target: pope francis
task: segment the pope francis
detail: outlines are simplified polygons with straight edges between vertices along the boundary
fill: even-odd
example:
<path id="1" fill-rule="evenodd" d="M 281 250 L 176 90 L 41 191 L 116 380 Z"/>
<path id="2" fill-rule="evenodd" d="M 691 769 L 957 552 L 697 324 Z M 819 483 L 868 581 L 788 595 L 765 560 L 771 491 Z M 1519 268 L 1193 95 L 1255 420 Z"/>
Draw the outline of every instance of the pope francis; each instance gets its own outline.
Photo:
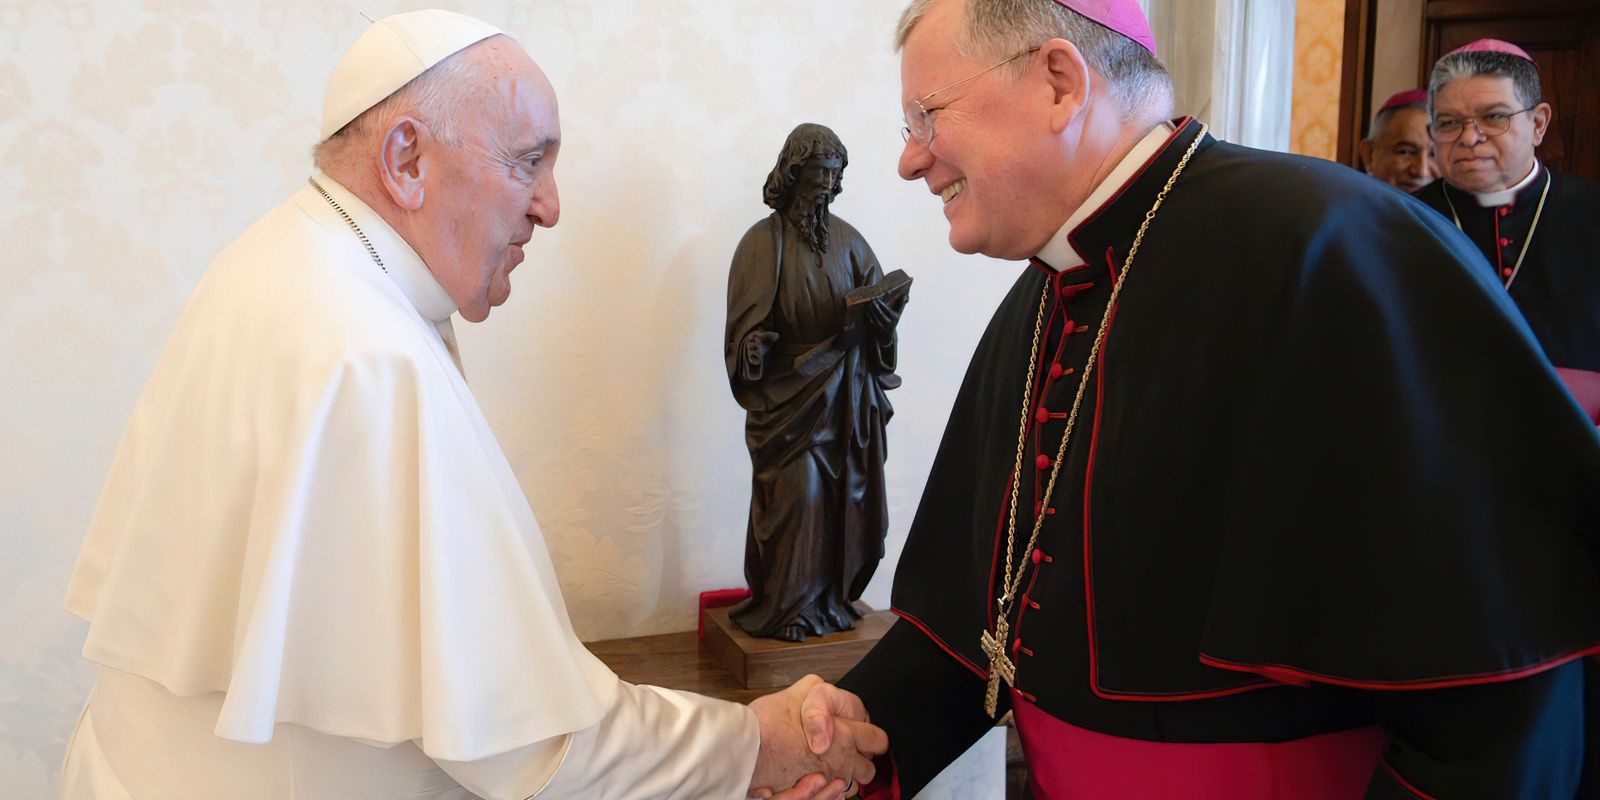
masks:
<path id="1" fill-rule="evenodd" d="M 287 800 L 389 798 L 703 798 L 835 796 L 872 776 L 871 756 L 887 746 L 854 697 L 811 679 L 745 706 L 621 681 L 576 640 L 534 515 L 461 373 L 450 317 L 481 321 L 510 294 L 509 278 L 535 228 L 555 226 L 560 208 L 553 171 L 562 139 L 550 82 L 518 44 L 479 20 L 444 11 L 417 11 L 379 20 L 343 56 L 329 80 L 314 176 L 217 255 L 196 288 L 127 426 L 70 582 L 66 606 L 90 623 L 84 653 L 101 670 L 66 754 L 62 798 Z M 799 708 L 809 692 L 851 736 L 821 755 L 808 749 Z"/>

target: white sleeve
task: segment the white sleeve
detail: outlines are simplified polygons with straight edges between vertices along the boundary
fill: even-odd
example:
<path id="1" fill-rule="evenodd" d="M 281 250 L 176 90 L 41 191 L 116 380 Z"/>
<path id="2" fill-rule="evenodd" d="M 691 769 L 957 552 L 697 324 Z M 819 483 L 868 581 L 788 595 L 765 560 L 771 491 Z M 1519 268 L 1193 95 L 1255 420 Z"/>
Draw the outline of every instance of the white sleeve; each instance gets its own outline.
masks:
<path id="1" fill-rule="evenodd" d="M 609 800 L 738 799 L 746 796 L 759 748 L 759 728 L 754 714 L 745 706 L 689 693 L 619 681 L 614 703 L 597 725 L 491 757 L 469 762 L 436 761 L 461 786 L 488 800 L 524 800 L 535 796 L 542 800 Z"/>
<path id="2" fill-rule="evenodd" d="M 456 782 L 476 796 L 488 800 L 524 800 L 539 792 L 561 765 L 573 738 L 573 734 L 564 734 L 504 753 L 472 761 L 454 761 L 434 759 L 435 763 Z"/>

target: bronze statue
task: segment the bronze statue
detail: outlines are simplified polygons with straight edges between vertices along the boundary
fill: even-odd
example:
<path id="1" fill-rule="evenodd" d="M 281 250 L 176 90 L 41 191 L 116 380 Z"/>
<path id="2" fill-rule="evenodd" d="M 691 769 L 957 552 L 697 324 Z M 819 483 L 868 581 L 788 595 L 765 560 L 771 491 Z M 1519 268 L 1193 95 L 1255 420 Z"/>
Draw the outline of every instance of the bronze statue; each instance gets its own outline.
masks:
<path id="1" fill-rule="evenodd" d="M 764 188 L 764 202 L 775 211 L 746 231 L 734 254 L 730 275 L 725 357 L 733 394 L 747 413 L 746 440 L 754 468 L 744 573 L 753 595 L 730 614 L 750 635 L 795 640 L 853 628 L 860 614 L 852 603 L 862 594 L 884 552 L 887 517 L 884 474 L 885 427 L 893 412 L 885 392 L 898 386 L 895 331 L 911 280 L 899 270 L 885 277 L 871 248 L 855 228 L 829 213 L 829 203 L 839 194 L 848 152 L 834 133 L 823 125 L 801 124 L 790 134 Z"/>

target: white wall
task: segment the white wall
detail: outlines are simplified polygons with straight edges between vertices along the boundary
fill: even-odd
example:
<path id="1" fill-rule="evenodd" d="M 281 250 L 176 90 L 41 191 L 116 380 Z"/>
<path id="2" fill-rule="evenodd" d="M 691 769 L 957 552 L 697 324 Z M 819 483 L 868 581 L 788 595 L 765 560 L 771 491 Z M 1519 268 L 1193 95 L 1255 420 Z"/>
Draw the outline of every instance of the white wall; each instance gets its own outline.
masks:
<path id="1" fill-rule="evenodd" d="M 897 61 L 888 44 L 902 0 L 456 0 L 433 1 L 492 21 L 520 38 L 551 76 L 561 100 L 564 140 L 558 171 L 564 208 L 560 226 L 534 237 L 510 302 L 482 325 L 458 325 L 468 375 L 543 524 L 580 636 L 601 639 L 693 628 L 696 593 L 739 585 L 749 474 L 740 411 L 728 393 L 720 359 L 727 265 L 741 232 L 765 213 L 759 188 L 787 132 L 801 120 L 829 123 L 850 147 L 851 163 L 835 211 L 864 232 L 888 268 L 905 268 L 917 281 L 900 330 L 903 388 L 891 394 L 898 412 L 890 427 L 891 552 L 866 598 L 880 606 L 954 393 L 978 334 L 1017 268 L 951 253 L 937 199 L 894 175 L 900 145 Z M 78 658 L 84 626 L 61 610 L 65 582 L 122 426 L 193 284 L 212 253 L 305 180 L 327 72 L 371 17 L 429 5 L 421 0 L 0 0 L 0 371 L 0 796 L 49 796 L 64 742 L 88 686 L 90 671 Z"/>

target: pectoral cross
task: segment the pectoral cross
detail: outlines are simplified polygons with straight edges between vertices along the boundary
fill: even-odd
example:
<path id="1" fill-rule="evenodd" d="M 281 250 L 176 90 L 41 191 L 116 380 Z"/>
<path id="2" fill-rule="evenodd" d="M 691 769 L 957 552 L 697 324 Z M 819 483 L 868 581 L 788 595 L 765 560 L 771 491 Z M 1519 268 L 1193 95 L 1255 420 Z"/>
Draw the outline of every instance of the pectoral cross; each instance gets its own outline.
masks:
<path id="1" fill-rule="evenodd" d="M 1000 682 L 1003 678 L 1008 686 L 1014 686 L 1014 666 L 1005 651 L 1009 625 L 1002 616 L 998 621 L 994 633 L 985 630 L 980 639 L 980 646 L 989 659 L 989 677 L 984 704 L 985 712 L 992 718 L 996 716 Z"/>

